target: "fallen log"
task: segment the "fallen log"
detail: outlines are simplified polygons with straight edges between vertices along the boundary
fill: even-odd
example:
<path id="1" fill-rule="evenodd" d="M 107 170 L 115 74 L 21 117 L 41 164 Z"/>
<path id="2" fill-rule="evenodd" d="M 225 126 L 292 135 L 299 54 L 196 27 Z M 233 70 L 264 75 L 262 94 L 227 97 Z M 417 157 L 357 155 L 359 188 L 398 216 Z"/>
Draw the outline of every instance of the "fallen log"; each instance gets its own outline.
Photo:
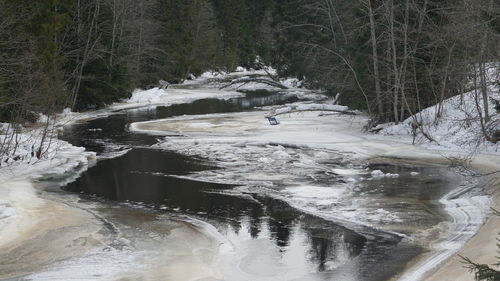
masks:
<path id="1" fill-rule="evenodd" d="M 219 88 L 219 89 L 223 89 L 231 86 L 237 84 L 242 84 L 238 86 L 238 88 L 248 83 L 256 83 L 265 84 L 282 89 L 289 89 L 288 87 L 276 81 L 268 80 L 269 79 L 255 78 L 247 78 L 249 77 L 244 78 L 236 79 L 225 85 Z"/>
<path id="2" fill-rule="evenodd" d="M 270 112 L 266 116 L 266 118 L 269 117 L 292 113 L 311 111 L 320 111 L 324 112 L 326 111 L 339 113 L 344 114 L 353 115 L 357 114 L 353 111 L 349 110 L 347 106 L 336 105 L 324 104 L 305 104 L 303 105 L 294 105 L 276 109 Z"/>

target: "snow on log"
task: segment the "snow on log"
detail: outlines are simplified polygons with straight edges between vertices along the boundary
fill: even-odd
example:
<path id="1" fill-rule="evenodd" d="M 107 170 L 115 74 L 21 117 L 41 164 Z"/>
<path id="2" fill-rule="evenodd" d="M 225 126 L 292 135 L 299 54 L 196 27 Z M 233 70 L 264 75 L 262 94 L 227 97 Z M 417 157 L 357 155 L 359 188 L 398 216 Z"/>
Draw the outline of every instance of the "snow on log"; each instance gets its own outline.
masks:
<path id="1" fill-rule="evenodd" d="M 355 113 L 349 110 L 347 106 L 338 105 L 324 104 L 304 104 L 300 105 L 294 105 L 275 109 L 267 114 L 266 117 L 274 116 L 291 113 L 309 111 L 329 111 L 341 113 L 354 115 Z"/>
<path id="2" fill-rule="evenodd" d="M 236 84 L 242 84 L 237 87 L 240 87 L 248 83 L 256 83 L 265 84 L 282 89 L 289 89 L 288 87 L 276 81 L 260 78 L 254 78 L 244 77 L 242 78 L 236 79 L 225 85 L 219 88 L 219 89 L 223 89 Z"/>

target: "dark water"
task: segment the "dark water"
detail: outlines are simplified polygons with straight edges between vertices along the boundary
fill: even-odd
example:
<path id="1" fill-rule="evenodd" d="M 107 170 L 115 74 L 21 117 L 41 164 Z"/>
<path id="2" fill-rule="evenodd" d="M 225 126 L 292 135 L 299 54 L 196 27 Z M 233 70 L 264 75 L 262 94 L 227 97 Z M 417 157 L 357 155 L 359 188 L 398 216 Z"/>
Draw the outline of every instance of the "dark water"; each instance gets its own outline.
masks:
<path id="1" fill-rule="evenodd" d="M 280 252 L 297 251 L 306 245 L 307 249 L 302 251 L 298 258 L 313 266 L 314 271 L 306 274 L 315 280 L 386 280 L 402 269 L 408 261 L 420 252 L 420 248 L 404 243 L 398 236 L 375 230 L 356 232 L 334 223 L 297 210 L 280 200 L 254 195 L 231 196 L 224 192 L 233 189 L 233 185 L 202 182 L 183 178 L 191 173 L 218 169 L 211 164 L 196 158 L 184 156 L 176 153 L 144 148 L 156 142 L 156 137 L 131 133 L 126 130 L 128 123 L 189 114 L 201 114 L 245 111 L 260 106 L 293 102 L 297 99 L 270 92 L 255 92 L 245 97 L 226 100 L 209 99 L 201 100 L 188 104 L 129 111 L 65 128 L 62 138 L 74 144 L 102 154 L 112 145 L 115 151 L 130 146 L 130 151 L 119 157 L 100 161 L 75 181 L 63 187 L 66 191 L 81 193 L 82 198 L 99 198 L 109 201 L 139 203 L 150 208 L 151 212 L 159 212 L 192 215 L 208 222 L 220 229 L 228 229 L 236 236 L 247 231 L 253 239 L 270 239 Z M 383 189 L 383 196 L 401 196 L 397 187 L 405 183 L 397 181 Z M 416 194 L 405 194 L 424 200 L 435 198 L 431 193 L 440 191 L 423 189 Z M 305 242 L 292 238 L 298 235 L 307 238 Z M 387 171 L 388 167 L 378 167 Z"/>
<path id="2" fill-rule="evenodd" d="M 148 207 L 153 211 L 191 215 L 206 221 L 221 229 L 229 228 L 236 236 L 240 232 L 247 232 L 255 239 L 269 239 L 273 241 L 280 252 L 297 251 L 303 242 L 294 241 L 293 236 L 299 235 L 307 237 L 307 250 L 302 253 L 300 257 L 316 267 L 316 276 L 312 279 L 342 280 L 347 276 L 357 276 L 358 280 L 384 280 L 403 268 L 404 264 L 421 251 L 419 248 L 402 243 L 400 238 L 396 236 L 368 230 L 364 233 L 360 234 L 329 221 L 298 211 L 282 201 L 266 197 L 256 196 L 249 198 L 228 195 L 220 192 L 235 187 L 230 185 L 202 182 L 179 178 L 190 173 L 215 168 L 200 160 L 187 157 L 175 153 L 149 149 L 137 148 L 120 157 L 100 161 L 74 182 L 64 187 L 66 191 L 85 193 L 84 197 L 91 198 L 95 196 L 109 200 L 123 202 L 135 202 Z M 341 263 L 334 270 L 327 265 L 331 263 Z"/>
<path id="3" fill-rule="evenodd" d="M 154 108 L 148 108 L 124 111 L 105 118 L 96 119 L 82 124 L 77 124 L 66 127 L 61 136 L 61 138 L 77 146 L 85 147 L 88 150 L 100 153 L 106 152 L 106 150 L 117 150 L 132 146 L 148 146 L 157 142 L 157 137 L 144 134 L 131 133 L 126 129 L 130 123 L 171 117 L 183 115 L 192 115 L 218 113 L 247 111 L 258 107 L 283 104 L 294 102 L 298 100 L 295 96 L 285 94 L 281 92 L 259 90 L 249 92 L 243 97 L 231 98 L 226 100 L 216 99 L 204 99 L 195 101 L 192 103 L 176 104 L 169 106 L 162 106 Z"/>

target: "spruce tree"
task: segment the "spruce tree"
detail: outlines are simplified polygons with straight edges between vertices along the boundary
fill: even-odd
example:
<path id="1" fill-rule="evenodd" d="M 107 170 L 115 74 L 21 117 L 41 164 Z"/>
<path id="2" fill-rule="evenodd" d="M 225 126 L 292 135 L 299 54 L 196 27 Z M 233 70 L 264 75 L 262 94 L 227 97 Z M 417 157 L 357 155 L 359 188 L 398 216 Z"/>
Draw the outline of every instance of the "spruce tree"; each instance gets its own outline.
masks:
<path id="1" fill-rule="evenodd" d="M 475 281 L 500 281 L 500 271 L 493 268 L 496 267 L 496 268 L 500 267 L 500 257 L 498 257 L 499 261 L 495 264 L 490 267 L 489 265 L 477 263 L 466 257 L 461 256 L 466 268 L 470 270 L 470 272 L 474 274 Z M 497 237 L 498 244 L 497 242 L 498 252 L 500 255 L 500 239 Z M 494 209 L 492 210 L 495 216 L 500 216 L 500 212 Z M 500 233 L 497 234 L 500 235 Z"/>

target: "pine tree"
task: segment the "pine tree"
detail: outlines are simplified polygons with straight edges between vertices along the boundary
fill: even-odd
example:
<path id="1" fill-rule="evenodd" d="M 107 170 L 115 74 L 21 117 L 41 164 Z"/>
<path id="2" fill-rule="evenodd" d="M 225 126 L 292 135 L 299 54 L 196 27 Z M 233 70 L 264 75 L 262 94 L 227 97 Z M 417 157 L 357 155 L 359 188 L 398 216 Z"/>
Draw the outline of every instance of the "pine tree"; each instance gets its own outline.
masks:
<path id="1" fill-rule="evenodd" d="M 475 281 L 500 281 L 500 271 L 493 268 L 488 265 L 476 263 L 466 257 L 460 256 L 461 257 L 466 268 L 470 270 L 470 272 L 474 274 Z M 493 209 L 494 215 L 500 216 L 500 212 Z M 498 243 L 497 246 L 499 249 L 498 253 L 500 254 L 500 239 L 497 238 Z M 495 267 L 500 267 L 500 257 L 498 257 L 499 262 L 493 265 Z M 497 234 L 500 235 L 500 233 Z"/>

